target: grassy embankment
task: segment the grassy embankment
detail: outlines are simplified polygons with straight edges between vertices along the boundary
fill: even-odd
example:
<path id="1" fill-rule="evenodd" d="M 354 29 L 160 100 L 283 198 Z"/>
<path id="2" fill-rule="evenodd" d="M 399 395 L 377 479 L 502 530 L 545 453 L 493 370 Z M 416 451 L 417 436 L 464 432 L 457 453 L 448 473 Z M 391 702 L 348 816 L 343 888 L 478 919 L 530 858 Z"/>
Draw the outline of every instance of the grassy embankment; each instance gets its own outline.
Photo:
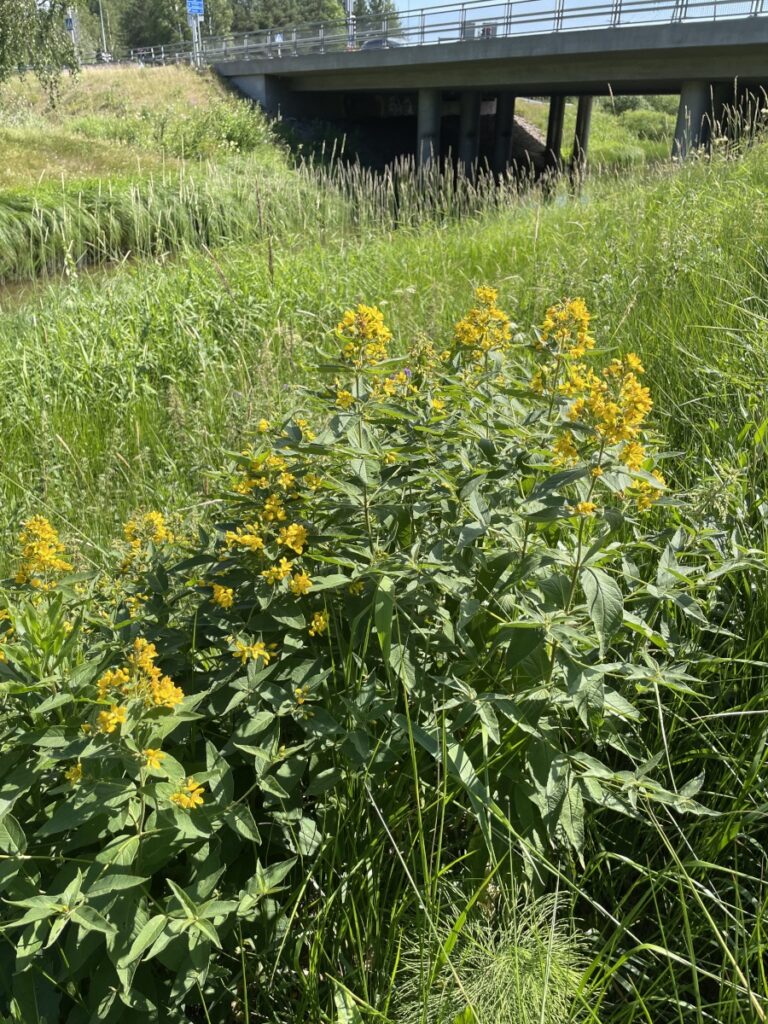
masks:
<path id="1" fill-rule="evenodd" d="M 463 221 L 447 217 L 396 230 L 380 216 L 381 197 L 371 198 L 361 178 L 355 203 L 332 191 L 312 192 L 308 178 L 274 175 L 284 192 L 263 198 L 263 240 L 255 245 L 238 241 L 177 260 L 134 263 L 98 280 L 78 275 L 0 318 L 0 371 L 5 398 L 0 435 L 0 483 L 6 551 L 24 513 L 44 512 L 94 561 L 129 512 L 139 505 L 202 513 L 207 500 L 206 473 L 249 436 L 256 418 L 290 407 L 288 384 L 309 377 L 341 309 L 358 301 L 378 302 L 403 342 L 422 332 L 446 338 L 479 281 L 498 284 L 502 302 L 522 325 L 539 321 L 547 304 L 564 295 L 583 295 L 594 312 L 602 348 L 633 349 L 644 359 L 656 403 L 655 424 L 669 439 L 668 479 L 698 503 L 702 518 L 747 525 L 754 546 L 765 545 L 766 429 L 768 378 L 768 281 L 763 242 L 768 226 L 763 200 L 768 153 L 758 147 L 740 161 L 704 163 L 640 178 L 605 178 L 592 182 L 580 198 L 545 202 L 535 195 L 506 205 L 460 200 L 475 209 Z M 768 624 L 764 581 L 757 577 L 746 585 L 738 638 L 717 647 L 718 662 L 705 666 L 711 695 L 706 717 L 690 717 L 686 693 L 665 696 L 664 714 L 645 728 L 649 747 L 667 751 L 676 772 L 707 769 L 702 802 L 719 810 L 720 818 L 656 822 L 637 830 L 628 854 L 590 844 L 578 883 L 577 913 L 596 928 L 589 937 L 595 965 L 587 1001 L 608 1024 L 655 1022 L 747 1024 L 764 1005 L 762 909 L 765 904 L 764 763 L 764 649 Z M 366 928 L 387 940 L 386 908 L 371 900 Z"/>

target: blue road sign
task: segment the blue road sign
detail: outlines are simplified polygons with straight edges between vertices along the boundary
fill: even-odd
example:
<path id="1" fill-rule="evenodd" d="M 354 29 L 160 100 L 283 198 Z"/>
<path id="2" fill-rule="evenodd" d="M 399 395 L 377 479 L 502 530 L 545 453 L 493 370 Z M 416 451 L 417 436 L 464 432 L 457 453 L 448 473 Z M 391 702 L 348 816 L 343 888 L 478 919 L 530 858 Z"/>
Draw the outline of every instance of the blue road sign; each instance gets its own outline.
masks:
<path id="1" fill-rule="evenodd" d="M 204 0 L 187 0 L 187 13 L 191 16 L 204 16 Z"/>
<path id="2" fill-rule="evenodd" d="M 64 21 L 65 25 L 65 30 L 71 33 L 74 28 L 74 21 L 72 17 L 66 16 Z"/>

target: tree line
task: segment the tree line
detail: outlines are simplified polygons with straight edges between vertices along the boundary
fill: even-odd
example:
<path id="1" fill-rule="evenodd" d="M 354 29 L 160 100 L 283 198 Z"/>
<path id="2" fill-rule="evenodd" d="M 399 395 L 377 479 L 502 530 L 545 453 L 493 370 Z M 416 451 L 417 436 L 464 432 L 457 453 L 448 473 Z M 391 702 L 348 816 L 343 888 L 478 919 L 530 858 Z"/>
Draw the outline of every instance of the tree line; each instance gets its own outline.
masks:
<path id="1" fill-rule="evenodd" d="M 96 51 L 102 47 L 102 20 L 107 50 L 114 51 L 151 45 L 170 44 L 186 41 L 190 35 L 186 11 L 186 0 L 81 0 L 76 8 L 76 23 L 77 45 L 82 52 Z M 204 34 L 217 35 L 306 23 L 344 20 L 345 12 L 342 0 L 205 0 Z M 357 17 L 387 17 L 390 30 L 395 28 L 397 21 L 396 0 L 354 0 L 353 10 Z"/>

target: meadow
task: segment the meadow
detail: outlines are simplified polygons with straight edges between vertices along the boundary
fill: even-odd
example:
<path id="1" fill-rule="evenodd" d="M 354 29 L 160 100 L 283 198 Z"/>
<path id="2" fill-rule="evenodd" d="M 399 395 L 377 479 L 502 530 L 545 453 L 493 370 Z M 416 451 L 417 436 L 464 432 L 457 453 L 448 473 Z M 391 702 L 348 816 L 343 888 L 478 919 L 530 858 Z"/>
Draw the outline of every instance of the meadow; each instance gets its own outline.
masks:
<path id="1" fill-rule="evenodd" d="M 0 319 L 2 558 L 9 577 L 2 600 L 0 748 L 9 816 L 0 817 L 1 937 L 18 948 L 15 981 L 0 985 L 0 1012 L 10 1021 L 142 1020 L 436 1024 L 706 1024 L 765 1020 L 766 789 L 768 389 L 768 151 L 763 144 L 678 165 L 648 162 L 668 146 L 658 137 L 620 168 L 542 192 L 431 176 L 425 189 L 350 167 L 294 167 L 263 120 L 189 73 L 170 69 L 66 83 L 54 113 L 30 84 L 0 97 L 6 187 L 0 198 Z M 567 342 L 551 349 L 563 374 L 588 329 L 599 365 L 642 366 L 654 407 L 640 416 L 647 461 L 607 485 L 602 513 L 580 466 L 602 469 L 601 420 L 565 442 L 557 388 L 534 387 L 550 307 L 567 319 Z M 279 532 L 258 494 L 266 459 L 301 483 L 292 518 L 310 525 L 312 540 Z M 596 117 L 595 150 L 617 155 L 642 110 Z M 668 491 L 651 509 L 627 510 L 625 499 L 662 470 Z M 85 979 L 101 955 L 114 964 L 114 980 L 97 987 Z M 168 111 L 144 113 L 158 86 L 168 90 Z M 55 528 L 28 527 L 19 553 L 20 524 L 40 515 Z M 280 576 L 279 552 L 294 560 L 294 576 Z M 580 296 L 593 317 L 557 303 Z M 115 820 L 103 822 L 96 805 L 109 800 Z M 667 130 L 645 115 L 643 134 Z"/>

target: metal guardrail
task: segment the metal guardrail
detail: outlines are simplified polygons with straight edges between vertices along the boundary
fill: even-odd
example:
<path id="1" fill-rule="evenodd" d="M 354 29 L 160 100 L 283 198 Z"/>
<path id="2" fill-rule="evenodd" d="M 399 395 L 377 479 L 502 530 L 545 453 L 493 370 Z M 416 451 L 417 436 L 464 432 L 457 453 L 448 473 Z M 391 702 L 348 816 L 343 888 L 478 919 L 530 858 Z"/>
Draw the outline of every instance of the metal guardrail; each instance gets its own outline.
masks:
<path id="1" fill-rule="evenodd" d="M 236 35 L 204 38 L 201 52 L 195 53 L 189 43 L 172 46 L 149 47 L 130 51 L 130 59 L 150 64 L 163 64 L 184 62 L 213 63 L 237 59 L 268 59 L 282 61 L 301 55 L 335 52 L 377 50 L 546 34 L 627 26 L 720 21 L 764 15 L 765 0 L 605 0 L 596 4 L 590 0 L 509 0 L 502 2 L 469 1 L 422 9 L 392 17 L 370 16 L 277 29 L 260 30 Z"/>

